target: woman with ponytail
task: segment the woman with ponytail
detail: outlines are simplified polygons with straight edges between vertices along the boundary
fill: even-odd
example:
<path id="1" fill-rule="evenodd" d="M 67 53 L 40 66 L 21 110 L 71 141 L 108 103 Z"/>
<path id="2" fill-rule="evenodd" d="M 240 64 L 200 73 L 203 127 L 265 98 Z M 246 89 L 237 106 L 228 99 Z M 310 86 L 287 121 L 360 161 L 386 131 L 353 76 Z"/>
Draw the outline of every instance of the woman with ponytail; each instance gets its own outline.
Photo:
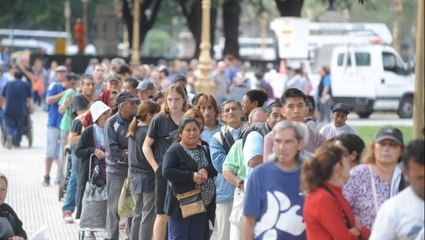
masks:
<path id="1" fill-rule="evenodd" d="M 142 151 L 142 145 L 147 134 L 148 128 L 152 119 L 160 110 L 160 105 L 154 101 L 146 100 L 147 101 L 142 101 L 138 108 L 137 112 L 129 126 L 127 134 L 128 140 L 128 150 L 129 168 L 131 179 L 131 191 L 134 202 L 134 215 L 131 226 L 130 235 L 130 239 L 152 239 L 153 231 L 153 226 L 155 218 L 155 196 L 154 191 L 155 179 L 155 175 L 153 170 Z"/>
<path id="2" fill-rule="evenodd" d="M 354 215 L 350 206 L 342 193 L 342 187 L 349 178 L 350 164 L 347 151 L 340 146 L 327 144 L 317 149 L 313 157 L 305 161 L 302 166 L 301 173 L 301 188 L 307 197 L 304 206 L 303 214 L 306 225 L 307 239 L 313 239 L 317 240 L 326 239 L 344 239 L 348 240 L 369 239 L 370 231 L 366 228 L 360 225 L 355 219 Z"/>

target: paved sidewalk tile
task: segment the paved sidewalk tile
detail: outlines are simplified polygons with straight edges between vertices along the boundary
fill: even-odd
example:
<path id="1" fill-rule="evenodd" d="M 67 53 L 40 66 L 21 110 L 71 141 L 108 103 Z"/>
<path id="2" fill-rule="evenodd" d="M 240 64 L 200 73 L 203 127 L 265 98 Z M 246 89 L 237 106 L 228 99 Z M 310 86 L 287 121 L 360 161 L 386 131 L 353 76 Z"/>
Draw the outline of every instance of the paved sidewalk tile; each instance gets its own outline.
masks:
<path id="1" fill-rule="evenodd" d="M 34 130 L 34 135 L 33 148 L 28 148 L 28 139 L 24 136 L 21 144 L 22 148 L 8 150 L 4 146 L 0 146 L 0 172 L 5 173 L 9 180 L 8 195 L 6 199 L 6 203 L 10 204 L 16 212 L 23 223 L 29 238 L 38 230 L 44 226 L 48 228 L 48 239 L 53 240 L 73 240 L 78 239 L 79 227 L 78 223 L 68 224 L 64 223 L 62 217 L 62 210 L 63 199 L 59 202 L 59 186 L 53 184 L 56 174 L 57 167 L 54 162 L 51 173 L 51 184 L 48 188 L 42 186 L 44 171 L 44 159 L 46 143 L 46 133 L 47 113 L 39 110 L 32 115 Z M 95 232 L 97 239 L 104 239 L 104 232 Z M 120 239 L 125 239 L 125 233 L 121 230 Z"/>

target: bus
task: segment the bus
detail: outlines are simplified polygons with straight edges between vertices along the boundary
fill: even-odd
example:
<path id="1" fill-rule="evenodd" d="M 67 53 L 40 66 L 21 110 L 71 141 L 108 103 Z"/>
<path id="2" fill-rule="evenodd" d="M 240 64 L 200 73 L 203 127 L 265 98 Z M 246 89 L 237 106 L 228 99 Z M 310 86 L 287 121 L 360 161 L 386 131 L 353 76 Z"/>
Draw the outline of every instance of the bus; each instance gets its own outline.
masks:
<path id="1" fill-rule="evenodd" d="M 66 32 L 58 31 L 31 30 L 11 29 L 0 29 L 0 45 L 9 47 L 10 52 L 14 52 L 24 50 L 28 50 L 33 53 L 44 53 L 46 54 L 65 53 L 66 40 L 70 39 L 70 34 Z"/>

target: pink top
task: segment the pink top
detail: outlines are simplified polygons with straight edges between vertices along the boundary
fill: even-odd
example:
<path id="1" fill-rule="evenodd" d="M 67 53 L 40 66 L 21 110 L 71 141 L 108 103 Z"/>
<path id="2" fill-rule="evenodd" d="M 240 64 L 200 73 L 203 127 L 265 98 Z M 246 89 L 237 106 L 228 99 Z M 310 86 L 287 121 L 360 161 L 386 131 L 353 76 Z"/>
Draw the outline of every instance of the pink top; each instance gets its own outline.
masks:
<path id="1" fill-rule="evenodd" d="M 360 221 L 361 225 L 366 227 L 371 230 L 376 216 L 376 212 L 374 204 L 374 200 L 372 191 L 371 182 L 370 172 L 367 164 L 362 164 L 357 166 L 350 170 L 351 177 L 343 187 L 343 193 L 350 205 L 356 218 Z M 390 197 L 390 184 L 386 182 L 382 179 L 375 173 L 374 174 L 375 186 L 377 194 L 378 204 L 378 209 L 381 204 Z"/>

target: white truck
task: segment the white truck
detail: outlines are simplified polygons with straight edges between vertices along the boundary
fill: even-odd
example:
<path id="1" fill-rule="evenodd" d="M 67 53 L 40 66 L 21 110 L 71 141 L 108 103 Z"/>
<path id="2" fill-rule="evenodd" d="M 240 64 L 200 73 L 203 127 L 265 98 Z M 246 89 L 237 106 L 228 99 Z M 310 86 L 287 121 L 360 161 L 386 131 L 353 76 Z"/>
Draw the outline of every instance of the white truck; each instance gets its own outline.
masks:
<path id="1" fill-rule="evenodd" d="M 362 118 L 367 118 L 375 111 L 395 111 L 402 118 L 411 118 L 413 114 L 414 75 L 412 69 L 408 69 L 395 49 L 391 47 L 392 36 L 386 25 L 381 23 L 310 23 L 305 18 L 276 18 L 270 23 L 270 27 L 275 33 L 279 42 L 279 57 L 290 62 L 312 60 L 311 56 L 314 56 L 314 61 L 310 61 L 315 65 L 311 69 L 315 70 L 322 65 L 329 65 L 331 70 L 331 84 L 334 103 L 341 102 L 346 104 Z M 314 73 L 309 73 L 315 84 L 320 79 L 314 79 Z"/>
<path id="2" fill-rule="evenodd" d="M 333 49 L 331 61 L 331 83 L 334 102 L 341 102 L 346 104 L 362 118 L 366 118 L 370 116 L 373 111 L 396 111 L 400 118 L 411 118 L 413 114 L 414 75 L 412 69 L 407 69 L 399 54 L 392 47 L 384 45 L 363 44 L 361 45 L 354 45 L 338 46 Z"/>

